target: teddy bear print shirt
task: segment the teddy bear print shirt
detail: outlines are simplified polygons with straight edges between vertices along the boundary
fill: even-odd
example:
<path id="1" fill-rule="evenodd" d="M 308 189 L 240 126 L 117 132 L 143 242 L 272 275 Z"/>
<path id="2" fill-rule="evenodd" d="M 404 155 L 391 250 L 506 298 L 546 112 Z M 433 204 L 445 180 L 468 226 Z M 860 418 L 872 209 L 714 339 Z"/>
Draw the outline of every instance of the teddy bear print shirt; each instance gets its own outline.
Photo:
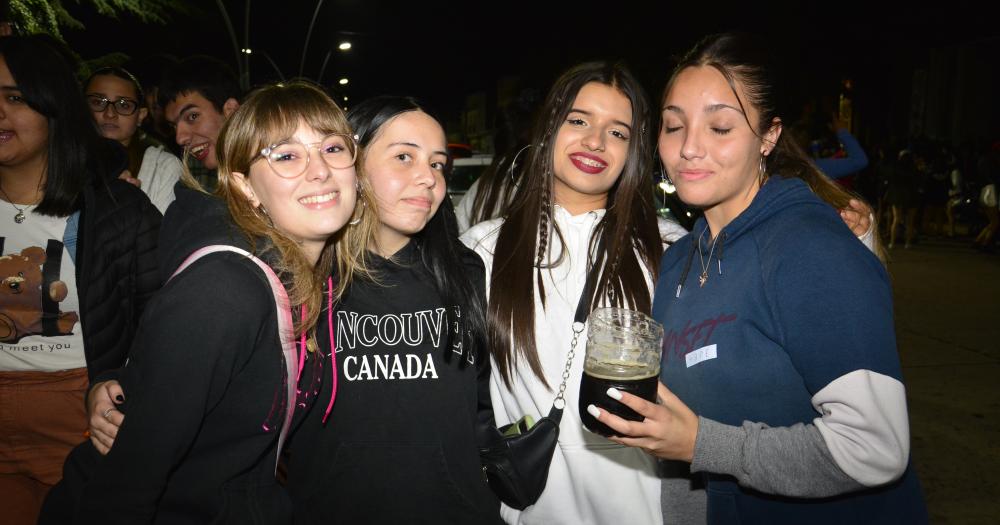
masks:
<path id="1" fill-rule="evenodd" d="M 86 367 L 74 261 L 64 243 L 68 217 L 51 217 L 34 213 L 32 205 L 25 209 L 26 220 L 18 224 L 11 218 L 0 216 L 0 298 L 0 371 L 55 371 Z"/>

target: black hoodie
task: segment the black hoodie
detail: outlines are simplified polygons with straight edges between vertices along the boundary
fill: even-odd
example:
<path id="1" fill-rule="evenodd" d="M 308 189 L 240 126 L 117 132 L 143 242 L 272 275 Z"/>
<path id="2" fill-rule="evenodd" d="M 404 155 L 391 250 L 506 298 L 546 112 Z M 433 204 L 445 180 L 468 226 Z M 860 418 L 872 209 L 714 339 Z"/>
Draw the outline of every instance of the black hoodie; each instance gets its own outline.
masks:
<path id="1" fill-rule="evenodd" d="M 447 332 L 454 330 L 454 311 L 443 303 L 421 258 L 417 242 L 411 242 L 390 260 L 371 255 L 377 283 L 356 279 L 337 307 L 335 319 L 338 377 L 336 401 L 325 426 L 322 421 L 331 381 L 325 378 L 318 402 L 292 437 L 288 487 L 295 503 L 296 523 L 373 523 L 499 523 L 499 504 L 483 479 L 474 432 L 479 399 L 488 393 L 489 360 L 462 356 Z M 481 260 L 469 250 L 464 264 L 474 283 L 484 286 L 484 272 Z"/>
<path id="2" fill-rule="evenodd" d="M 290 500 L 275 479 L 278 436 L 287 406 L 285 390 L 286 374 L 277 327 L 277 314 L 272 291 L 263 270 L 240 254 L 223 252 L 203 257 L 168 282 L 146 307 L 127 366 L 119 374 L 126 395 L 125 418 L 114 445 L 85 488 L 77 516 L 77 523 L 153 523 L 174 524 L 203 523 L 278 524 L 291 522 Z M 188 190 L 178 190 L 176 202 L 168 210 L 161 232 L 161 264 L 164 280 L 195 250 L 212 244 L 226 244 L 253 251 L 246 239 L 230 222 L 226 207 L 219 199 Z"/>

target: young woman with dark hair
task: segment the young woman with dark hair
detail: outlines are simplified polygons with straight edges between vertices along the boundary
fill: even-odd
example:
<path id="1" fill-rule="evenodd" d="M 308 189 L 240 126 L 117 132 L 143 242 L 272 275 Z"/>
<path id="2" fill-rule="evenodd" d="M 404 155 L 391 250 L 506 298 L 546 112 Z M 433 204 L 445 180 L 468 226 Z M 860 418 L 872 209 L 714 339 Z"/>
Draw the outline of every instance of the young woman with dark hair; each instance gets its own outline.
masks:
<path id="1" fill-rule="evenodd" d="M 664 244 L 687 233 L 678 225 L 658 220 L 653 205 L 648 101 L 639 84 L 622 65 L 603 62 L 578 65 L 563 74 L 549 92 L 522 163 L 518 192 L 510 204 L 506 216 L 471 227 L 461 238 L 485 260 L 489 284 L 488 333 L 494 371 L 490 386 L 497 425 L 509 424 L 528 414 L 537 420 L 549 412 L 565 370 L 574 317 L 592 264 L 599 265 L 592 295 L 582 298 L 589 306 L 620 306 L 648 312 L 651 304 L 651 290 Z M 576 410 L 567 409 L 562 416 L 559 438 L 542 498 L 521 513 L 504 505 L 502 515 L 508 523 L 658 523 L 660 519 L 660 487 L 654 460 L 640 451 L 612 444 L 601 436 L 585 432 Z M 565 405 L 576 407 L 583 365 L 582 344 L 568 369 Z"/>
<path id="2" fill-rule="evenodd" d="M 74 446 L 86 440 L 87 421 L 83 401 L 90 380 L 102 372 L 123 365 L 146 303 L 160 285 L 155 256 L 160 215 L 140 190 L 115 178 L 125 167 L 106 155 L 111 145 L 99 136 L 74 75 L 75 67 L 59 44 L 47 37 L 38 35 L 0 38 L 0 282 L 0 412 L 16 415 L 6 421 L 0 445 L 0 501 L 6 524 L 34 523 L 43 499 L 50 487 L 59 480 L 64 458 Z"/>
<path id="3" fill-rule="evenodd" d="M 128 171 L 140 182 L 140 187 L 161 213 L 165 213 L 167 207 L 174 199 L 174 186 L 181 177 L 183 170 L 180 159 L 164 149 L 162 144 L 146 134 L 140 127 L 148 114 L 144 92 L 137 79 L 125 69 L 118 67 L 107 67 L 95 71 L 84 85 L 87 101 L 103 137 L 119 142 L 128 151 Z"/>
<path id="4" fill-rule="evenodd" d="M 881 262 L 859 244 L 831 207 L 842 207 L 853 197 L 818 171 L 792 139 L 782 134 L 786 85 L 777 76 L 777 63 L 766 40 L 746 35 L 728 34 L 705 38 L 678 64 L 663 95 L 659 154 L 682 200 L 705 211 L 692 233 L 679 241 L 663 257 L 652 315 L 666 327 L 658 405 L 612 389 L 607 393 L 645 416 L 644 422 L 626 421 L 592 406 L 587 411 L 625 436 L 613 441 L 639 448 L 659 458 L 684 461 L 707 484 L 708 523 L 927 523 L 919 484 L 909 462 L 910 441 L 905 392 L 894 338 L 891 283 Z"/>
<path id="5" fill-rule="evenodd" d="M 498 503 L 483 480 L 475 432 L 479 411 L 487 413 L 489 362 L 484 349 L 484 269 L 478 257 L 458 241 L 454 215 L 446 194 L 447 144 L 442 126 L 413 99 L 404 97 L 376 97 L 353 107 L 348 117 L 362 147 L 359 164 L 364 192 L 372 196 L 366 212 L 377 216 L 378 224 L 366 255 L 373 279 L 355 279 L 336 308 L 336 382 L 323 387 L 325 391 L 336 384 L 337 397 L 328 422 L 322 411 L 315 408 L 294 437 L 288 479 L 299 523 L 498 523 Z"/>

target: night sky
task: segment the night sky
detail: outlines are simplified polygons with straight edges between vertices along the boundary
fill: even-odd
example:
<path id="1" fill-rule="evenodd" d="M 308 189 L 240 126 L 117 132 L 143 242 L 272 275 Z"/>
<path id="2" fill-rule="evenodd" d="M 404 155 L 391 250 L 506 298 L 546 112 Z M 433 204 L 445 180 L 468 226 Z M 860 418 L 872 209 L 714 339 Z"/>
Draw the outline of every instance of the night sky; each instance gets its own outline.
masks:
<path id="1" fill-rule="evenodd" d="M 562 69 L 584 60 L 602 58 L 625 60 L 657 99 L 675 58 L 704 34 L 738 29 L 770 35 L 776 49 L 798 73 L 799 93 L 836 96 L 842 78 L 851 78 L 862 101 L 887 118 L 905 119 L 913 70 L 927 62 L 929 50 L 964 44 L 998 49 L 998 23 L 971 2 L 936 3 L 933 7 L 902 6 L 893 8 L 864 4 L 810 2 L 793 7 L 778 7 L 761 2 L 541 2 L 468 3 L 454 2 L 387 2 L 353 0 L 323 1 L 302 74 L 315 80 L 328 50 L 334 50 L 321 81 L 328 86 L 343 75 L 352 80 L 343 93 L 355 100 L 382 93 L 417 95 L 448 116 L 461 111 L 465 95 L 479 90 L 494 96 L 498 79 L 517 75 L 523 85 L 545 90 Z M 160 52 L 182 57 L 196 53 L 210 54 L 235 65 L 233 46 L 215 1 L 198 1 L 190 14 L 175 14 L 167 26 L 142 24 L 129 15 L 117 21 L 95 16 L 89 8 L 68 1 L 63 4 L 88 27 L 83 31 L 66 31 L 65 38 L 83 58 L 121 51 L 137 59 Z M 251 81 L 255 84 L 279 79 L 266 53 L 287 78 L 297 76 L 305 37 L 316 1 L 252 1 L 250 12 Z M 243 48 L 245 1 L 224 1 Z M 334 48 L 343 39 L 352 41 L 354 48 L 345 54 Z M 995 101 L 983 114 L 1000 118 Z M 988 75 L 996 85 L 997 59 Z"/>

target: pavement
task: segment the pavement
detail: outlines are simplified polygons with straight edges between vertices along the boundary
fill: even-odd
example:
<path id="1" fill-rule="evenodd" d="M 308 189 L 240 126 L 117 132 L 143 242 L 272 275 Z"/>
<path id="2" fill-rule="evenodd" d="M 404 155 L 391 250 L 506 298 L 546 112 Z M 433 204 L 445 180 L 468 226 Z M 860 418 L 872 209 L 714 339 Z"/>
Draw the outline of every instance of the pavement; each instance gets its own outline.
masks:
<path id="1" fill-rule="evenodd" d="M 1000 255 L 987 255 L 972 250 L 968 240 L 928 239 L 905 250 L 898 245 L 891 251 L 888 266 L 894 289 L 897 339 L 909 404 L 912 443 L 911 458 L 923 485 L 932 524 L 1000 524 L 1000 355 Z"/>

